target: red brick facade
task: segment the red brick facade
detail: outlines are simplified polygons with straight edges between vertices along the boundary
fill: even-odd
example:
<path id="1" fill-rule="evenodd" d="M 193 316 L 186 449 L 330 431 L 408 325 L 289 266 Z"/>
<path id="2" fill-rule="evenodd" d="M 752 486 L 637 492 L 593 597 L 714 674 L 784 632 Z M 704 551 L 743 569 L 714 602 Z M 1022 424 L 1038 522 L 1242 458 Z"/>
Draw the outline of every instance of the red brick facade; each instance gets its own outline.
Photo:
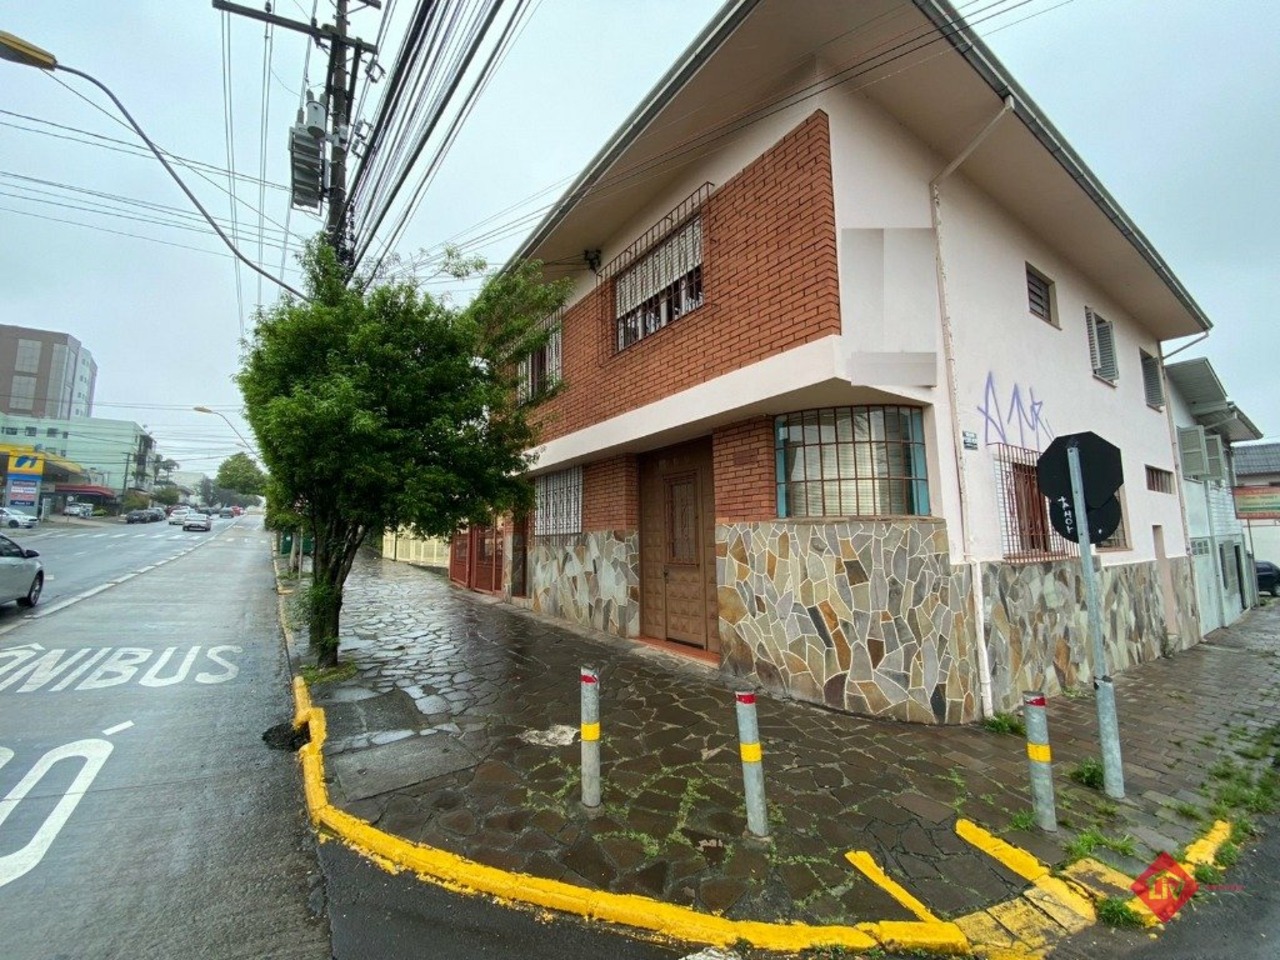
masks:
<path id="1" fill-rule="evenodd" d="M 639 525 L 639 482 L 636 458 L 632 455 L 621 455 L 585 465 L 583 471 L 582 529 L 586 532 L 614 530 L 636 530 Z"/>
<path id="2" fill-rule="evenodd" d="M 715 489 L 715 515 L 717 523 L 751 522 L 777 519 L 773 418 L 761 416 L 716 430 L 713 435 L 713 466 Z"/>
<path id="3" fill-rule="evenodd" d="M 837 255 L 828 117 L 818 110 L 714 193 L 703 207 L 703 306 L 622 351 L 617 353 L 612 280 L 604 283 L 569 310 L 563 321 L 562 347 L 564 391 L 544 408 L 543 440 L 558 438 L 800 345 L 840 332 Z"/>

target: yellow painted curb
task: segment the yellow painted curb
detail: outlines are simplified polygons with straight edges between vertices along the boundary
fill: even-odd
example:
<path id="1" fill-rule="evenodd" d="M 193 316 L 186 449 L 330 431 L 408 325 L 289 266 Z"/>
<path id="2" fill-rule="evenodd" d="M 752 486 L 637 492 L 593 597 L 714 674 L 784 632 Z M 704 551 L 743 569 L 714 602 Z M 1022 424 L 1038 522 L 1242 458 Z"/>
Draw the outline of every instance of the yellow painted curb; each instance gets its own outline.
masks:
<path id="1" fill-rule="evenodd" d="M 1184 866 L 1188 865 L 1213 864 L 1218 851 L 1229 838 L 1231 830 L 1231 825 L 1228 821 L 1217 820 L 1204 837 L 1190 844 L 1186 851 L 1186 861 Z"/>
<path id="2" fill-rule="evenodd" d="M 847 861 L 920 920 L 927 922 L 938 922 L 938 918 L 921 902 L 895 881 L 890 878 L 867 851 L 850 851 L 845 854 Z"/>
<path id="3" fill-rule="evenodd" d="M 322 750 L 325 734 L 324 710 L 311 704 L 305 683 L 299 677 L 295 681 L 296 719 L 309 724 L 310 741 L 300 749 L 305 793 L 311 820 L 365 854 L 403 868 L 449 889 L 490 895 L 505 901 L 551 909 L 661 934 L 680 941 L 725 946 L 740 941 L 771 951 L 794 952 L 824 947 L 864 950 L 880 947 L 969 955 L 968 941 L 956 924 L 940 921 L 862 923 L 854 926 L 791 924 L 737 921 L 635 895 L 593 890 L 566 883 L 491 867 L 443 850 L 413 843 L 380 830 L 329 803 L 324 779 Z"/>

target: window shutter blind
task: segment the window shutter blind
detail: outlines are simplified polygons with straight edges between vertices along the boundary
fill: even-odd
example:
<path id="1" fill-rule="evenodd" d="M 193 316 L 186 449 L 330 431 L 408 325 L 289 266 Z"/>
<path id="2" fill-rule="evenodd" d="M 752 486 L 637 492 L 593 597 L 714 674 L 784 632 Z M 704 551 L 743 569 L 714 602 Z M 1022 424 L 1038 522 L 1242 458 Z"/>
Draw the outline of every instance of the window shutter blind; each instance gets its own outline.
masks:
<path id="1" fill-rule="evenodd" d="M 547 371 L 548 385 L 553 386 L 559 383 L 562 377 L 562 361 L 561 357 L 562 331 L 558 324 L 553 331 L 547 345 Z"/>
<path id="2" fill-rule="evenodd" d="M 1096 336 L 1098 355 L 1098 367 L 1096 371 L 1098 375 L 1107 380 L 1112 381 L 1116 380 L 1118 376 L 1118 368 L 1115 350 L 1113 324 L 1095 315 L 1096 327 Z"/>
<path id="3" fill-rule="evenodd" d="M 1142 352 L 1142 367 L 1146 402 L 1153 407 L 1162 407 L 1165 402 L 1160 362 L 1157 358 Z"/>
<path id="4" fill-rule="evenodd" d="M 518 367 L 517 402 L 524 403 L 529 399 L 531 394 L 530 383 L 530 360 L 528 358 L 518 361 Z"/>
<path id="5" fill-rule="evenodd" d="M 1225 477 L 1225 460 L 1222 441 L 1217 435 L 1208 434 L 1204 436 L 1206 451 L 1206 479 L 1217 481 L 1222 481 Z"/>
<path id="6" fill-rule="evenodd" d="M 1048 281 L 1037 273 L 1028 265 L 1026 269 L 1026 274 L 1028 293 L 1028 303 L 1031 314 L 1046 321 L 1052 321 L 1051 313 L 1049 285 Z"/>
<path id="7" fill-rule="evenodd" d="M 1093 311 L 1086 307 L 1086 322 L 1091 364 L 1091 368 L 1096 375 L 1099 371 L 1100 363 L 1096 329 L 1097 318 Z"/>
<path id="8" fill-rule="evenodd" d="M 1191 427 L 1178 428 L 1178 444 L 1181 467 L 1184 476 L 1193 479 L 1204 478 L 1208 469 L 1208 453 L 1206 443 L 1206 437 L 1203 427 L 1195 426 Z"/>

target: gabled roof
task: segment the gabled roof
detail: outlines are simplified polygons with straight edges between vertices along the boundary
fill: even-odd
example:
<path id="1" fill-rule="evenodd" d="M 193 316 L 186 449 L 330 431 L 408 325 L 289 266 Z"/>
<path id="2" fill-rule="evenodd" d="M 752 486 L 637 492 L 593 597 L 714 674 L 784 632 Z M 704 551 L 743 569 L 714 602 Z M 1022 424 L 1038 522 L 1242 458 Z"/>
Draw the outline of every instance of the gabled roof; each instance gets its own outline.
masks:
<path id="1" fill-rule="evenodd" d="M 1243 445 L 1233 448 L 1235 473 L 1240 478 L 1251 475 L 1280 474 L 1280 442 L 1263 443 Z"/>
<path id="2" fill-rule="evenodd" d="M 1207 358 L 1196 358 L 1164 366 L 1170 381 L 1188 405 L 1196 422 L 1220 436 L 1230 444 L 1261 439 L 1262 433 L 1244 413 L 1229 398 L 1216 372 Z"/>
<path id="3" fill-rule="evenodd" d="M 1014 99 L 1017 122 L 1004 122 L 965 163 L 963 174 L 1077 265 L 1160 339 L 1172 339 L 1210 329 L 1210 321 L 1146 238 L 948 0 L 729 0 L 592 160 L 513 256 L 513 260 L 535 257 L 556 265 L 582 264 L 582 251 L 599 247 L 606 234 L 638 213 L 647 201 L 691 163 L 718 150 L 724 141 L 765 117 L 843 83 L 882 108 L 946 162 L 956 156 L 1009 96 Z M 814 64 L 824 72 L 815 81 Z"/>

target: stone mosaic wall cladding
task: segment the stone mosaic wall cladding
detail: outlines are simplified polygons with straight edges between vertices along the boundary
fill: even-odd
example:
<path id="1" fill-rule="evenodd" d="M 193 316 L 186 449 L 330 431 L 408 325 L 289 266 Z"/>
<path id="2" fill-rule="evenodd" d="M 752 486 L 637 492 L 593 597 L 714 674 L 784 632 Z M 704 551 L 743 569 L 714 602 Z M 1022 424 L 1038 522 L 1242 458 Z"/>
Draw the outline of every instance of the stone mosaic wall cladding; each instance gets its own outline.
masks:
<path id="1" fill-rule="evenodd" d="M 636 637 L 639 631 L 639 531 L 605 531 L 571 535 L 534 537 L 529 553 L 528 570 L 531 605 L 533 610 L 624 637 Z"/>
<path id="2" fill-rule="evenodd" d="M 944 522 L 927 520 L 828 522 L 780 521 L 717 526 L 717 556 L 721 642 L 726 669 L 757 681 L 772 691 L 845 711 L 924 723 L 964 723 L 978 718 L 978 685 L 968 570 L 950 565 Z"/>
<path id="3" fill-rule="evenodd" d="M 1023 691 L 1042 690 L 1051 695 L 1091 681 L 1092 671 L 1083 580 L 1078 559 L 1027 564 L 983 563 L 982 571 L 993 698 L 997 710 L 1010 710 L 1020 705 Z M 1100 583 L 1109 668 L 1114 675 L 1133 666 L 1196 643 L 1196 619 L 1183 615 L 1179 635 L 1167 637 L 1158 568 L 1154 562 L 1102 567 Z M 1188 561 L 1181 557 L 1171 563 L 1179 613 L 1194 609 L 1194 594 Z"/>

